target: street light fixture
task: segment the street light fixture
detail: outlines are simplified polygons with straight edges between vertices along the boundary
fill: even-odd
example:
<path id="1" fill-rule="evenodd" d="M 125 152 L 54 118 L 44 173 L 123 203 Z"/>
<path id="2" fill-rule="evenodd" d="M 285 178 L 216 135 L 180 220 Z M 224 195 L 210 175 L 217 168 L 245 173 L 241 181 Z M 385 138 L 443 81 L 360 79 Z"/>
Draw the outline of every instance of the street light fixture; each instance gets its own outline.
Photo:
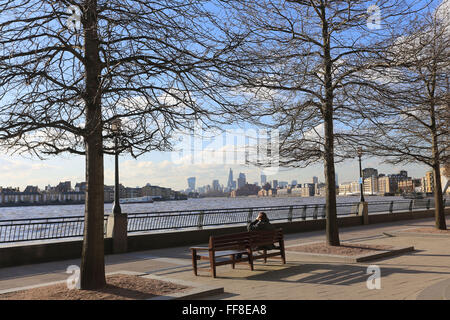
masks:
<path id="1" fill-rule="evenodd" d="M 111 129 L 114 134 L 115 152 L 115 179 L 114 198 L 114 202 L 112 211 L 114 215 L 120 215 L 121 213 L 120 201 L 119 178 L 119 156 L 118 145 L 119 137 L 122 127 L 122 123 L 120 119 L 116 119 L 111 122 Z"/>
<path id="2" fill-rule="evenodd" d="M 359 164 L 360 178 L 360 194 L 361 194 L 360 198 L 360 202 L 365 202 L 363 191 L 363 185 L 364 181 L 363 177 L 362 166 L 361 160 L 362 154 L 362 148 L 360 147 L 359 146 L 358 151 Z"/>

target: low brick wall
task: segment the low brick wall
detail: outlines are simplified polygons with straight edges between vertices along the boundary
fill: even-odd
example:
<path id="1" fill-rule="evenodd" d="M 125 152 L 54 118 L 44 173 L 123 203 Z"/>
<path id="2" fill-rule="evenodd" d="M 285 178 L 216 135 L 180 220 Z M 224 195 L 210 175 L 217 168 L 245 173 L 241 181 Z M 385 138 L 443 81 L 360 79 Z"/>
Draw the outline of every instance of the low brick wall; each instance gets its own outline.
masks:
<path id="1" fill-rule="evenodd" d="M 14 244 L 7 246 L 0 247 L 0 267 L 6 267 L 62 260 L 81 258 L 82 240 L 50 242 L 35 244 L 31 243 L 19 244 Z M 246 226 L 239 226 L 237 227 L 228 227 L 212 229 L 178 231 L 174 232 L 161 232 L 137 234 L 131 234 L 128 238 L 128 252 L 147 250 L 207 243 L 210 235 L 220 235 L 246 231 Z M 388 213 L 369 215 L 369 224 L 392 222 L 403 220 L 429 218 L 434 217 L 434 210 L 421 210 L 423 211 Z M 280 223 L 273 223 L 277 226 L 283 228 L 284 234 L 323 230 L 325 229 L 325 219 L 311 220 Z M 361 216 L 347 216 L 338 218 L 338 224 L 340 228 L 363 225 L 363 221 Z M 112 250 L 112 238 L 105 238 L 105 254 L 111 254 Z M 446 208 L 446 215 L 450 215 L 450 208 Z"/>

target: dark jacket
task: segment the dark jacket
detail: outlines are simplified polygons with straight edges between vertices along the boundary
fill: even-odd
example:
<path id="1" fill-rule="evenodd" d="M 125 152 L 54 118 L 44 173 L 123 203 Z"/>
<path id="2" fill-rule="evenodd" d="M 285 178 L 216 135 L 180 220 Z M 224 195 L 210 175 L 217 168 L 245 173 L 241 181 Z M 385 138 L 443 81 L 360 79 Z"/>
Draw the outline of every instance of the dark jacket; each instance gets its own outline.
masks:
<path id="1" fill-rule="evenodd" d="M 275 228 L 270 222 L 267 218 L 262 220 L 256 220 L 251 223 L 247 226 L 248 231 L 255 231 L 270 230 L 274 230 Z M 272 244 L 273 245 L 269 245 L 256 248 L 258 250 L 271 250 L 275 248 L 276 247 Z"/>
<path id="2" fill-rule="evenodd" d="M 250 231 L 269 230 L 274 230 L 274 226 L 269 223 L 271 222 L 267 219 L 262 219 L 264 220 L 256 220 L 250 223 L 247 228 L 249 232 Z"/>

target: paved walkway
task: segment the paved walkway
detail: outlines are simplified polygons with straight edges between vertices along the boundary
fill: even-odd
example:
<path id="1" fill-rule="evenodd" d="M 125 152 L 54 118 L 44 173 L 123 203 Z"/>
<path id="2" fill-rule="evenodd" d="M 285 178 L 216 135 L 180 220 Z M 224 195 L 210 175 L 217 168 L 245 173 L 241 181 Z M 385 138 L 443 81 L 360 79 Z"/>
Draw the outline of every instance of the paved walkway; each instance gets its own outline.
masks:
<path id="1" fill-rule="evenodd" d="M 382 233 L 417 226 L 431 226 L 434 222 L 430 219 L 425 219 L 347 228 L 340 229 L 341 241 L 369 244 L 387 244 L 397 246 L 415 246 L 414 252 L 395 257 L 377 260 L 370 263 L 343 263 L 327 258 L 305 258 L 294 252 L 287 251 L 287 265 L 282 265 L 279 260 L 269 260 L 267 264 L 259 260 L 255 263 L 255 271 L 250 271 L 248 265 L 244 264 L 237 265 L 235 271 L 229 266 L 218 266 L 216 280 L 210 277 L 209 272 L 200 270 L 198 278 L 192 274 L 189 246 L 106 256 L 106 271 L 110 272 L 122 270 L 144 272 L 174 279 L 179 279 L 206 284 L 224 286 L 225 293 L 207 299 L 353 299 L 450 299 L 450 238 L 390 237 Z M 79 259 L 0 269 L 0 290 L 67 279 L 66 268 L 71 265 L 79 265 Z M 324 240 L 324 231 L 319 231 L 286 235 L 286 246 L 290 246 L 313 241 Z M 368 290 L 366 283 L 369 276 L 366 269 L 370 265 L 378 265 L 381 269 L 381 289 Z M 446 222 L 450 226 L 450 218 Z"/>

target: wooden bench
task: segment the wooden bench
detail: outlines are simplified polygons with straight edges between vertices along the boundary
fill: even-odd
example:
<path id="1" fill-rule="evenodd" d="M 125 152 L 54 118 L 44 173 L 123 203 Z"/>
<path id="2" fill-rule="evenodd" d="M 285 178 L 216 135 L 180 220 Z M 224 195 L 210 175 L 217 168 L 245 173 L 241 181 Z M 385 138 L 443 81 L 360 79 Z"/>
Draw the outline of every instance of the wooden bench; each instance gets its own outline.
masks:
<path id="1" fill-rule="evenodd" d="M 282 229 L 266 231 L 252 231 L 219 236 L 210 236 L 208 247 L 191 247 L 192 262 L 194 274 L 197 276 L 197 260 L 209 260 L 210 264 L 210 269 L 212 277 L 216 278 L 216 267 L 222 265 L 231 264 L 234 270 L 236 263 L 244 262 L 248 262 L 251 270 L 254 270 L 253 261 L 257 259 L 264 259 L 265 263 L 269 257 L 281 256 L 283 264 L 286 264 L 284 242 Z M 274 246 L 274 248 L 269 250 L 264 248 Z M 262 251 L 262 253 L 254 252 L 256 251 Z"/>

